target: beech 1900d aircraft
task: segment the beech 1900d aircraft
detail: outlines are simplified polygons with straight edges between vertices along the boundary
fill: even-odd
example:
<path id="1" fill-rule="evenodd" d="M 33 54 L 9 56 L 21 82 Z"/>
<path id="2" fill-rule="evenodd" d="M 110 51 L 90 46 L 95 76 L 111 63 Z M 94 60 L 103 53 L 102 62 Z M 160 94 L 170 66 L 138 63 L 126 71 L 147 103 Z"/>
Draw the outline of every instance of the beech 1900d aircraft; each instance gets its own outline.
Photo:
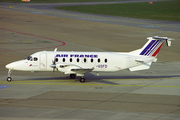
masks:
<path id="1" fill-rule="evenodd" d="M 148 40 L 146 44 L 140 49 L 129 52 L 73 52 L 61 51 L 57 51 L 57 47 L 54 51 L 45 51 L 37 52 L 29 56 L 27 59 L 14 62 L 11 63 L 5 66 L 8 70 L 9 68 L 7 81 L 11 82 L 12 78 L 10 76 L 12 70 L 27 71 L 57 71 L 62 72 L 65 74 L 69 74 L 72 79 L 76 77 L 77 76 L 81 76 L 80 78 L 80 82 L 85 82 L 84 74 L 86 73 L 93 72 L 112 72 L 121 70 L 128 69 L 131 71 L 135 71 L 149 69 L 151 65 L 152 62 L 156 62 L 157 60 L 157 54 L 159 53 L 160 49 L 162 46 L 164 41 L 166 41 L 167 46 L 171 46 L 171 38 L 154 36 L 155 37 L 149 37 L 147 38 Z"/>

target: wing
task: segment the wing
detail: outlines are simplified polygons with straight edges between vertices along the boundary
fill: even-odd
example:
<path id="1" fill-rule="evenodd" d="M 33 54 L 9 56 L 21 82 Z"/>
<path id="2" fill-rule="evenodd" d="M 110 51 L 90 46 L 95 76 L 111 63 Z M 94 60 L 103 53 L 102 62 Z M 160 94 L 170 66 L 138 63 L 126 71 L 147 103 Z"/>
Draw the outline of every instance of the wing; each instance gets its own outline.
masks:
<path id="1" fill-rule="evenodd" d="M 75 68 L 70 70 L 78 73 L 84 73 L 82 74 L 90 72 L 95 68 Z"/>
<path id="2" fill-rule="evenodd" d="M 80 75 L 91 72 L 94 68 L 93 67 L 91 68 L 83 68 L 79 66 L 72 64 L 56 64 L 56 68 L 59 68 L 57 69 L 65 74 L 82 74 Z"/>

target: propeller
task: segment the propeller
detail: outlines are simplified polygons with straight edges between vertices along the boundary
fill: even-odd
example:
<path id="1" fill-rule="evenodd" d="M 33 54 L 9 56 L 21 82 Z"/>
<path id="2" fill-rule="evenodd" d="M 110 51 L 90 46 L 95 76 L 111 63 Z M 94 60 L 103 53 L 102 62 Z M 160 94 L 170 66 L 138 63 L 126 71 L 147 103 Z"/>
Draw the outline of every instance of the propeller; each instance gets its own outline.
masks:
<path id="1" fill-rule="evenodd" d="M 56 58 L 57 59 L 55 55 L 54 60 L 52 60 L 53 65 L 52 63 L 50 66 L 52 69 L 53 67 L 53 73 L 55 70 L 55 68 L 58 72 L 58 68 L 56 68 L 56 60 L 57 62 Z M 55 48 L 54 52 L 58 51 L 57 50 L 57 48 Z"/>

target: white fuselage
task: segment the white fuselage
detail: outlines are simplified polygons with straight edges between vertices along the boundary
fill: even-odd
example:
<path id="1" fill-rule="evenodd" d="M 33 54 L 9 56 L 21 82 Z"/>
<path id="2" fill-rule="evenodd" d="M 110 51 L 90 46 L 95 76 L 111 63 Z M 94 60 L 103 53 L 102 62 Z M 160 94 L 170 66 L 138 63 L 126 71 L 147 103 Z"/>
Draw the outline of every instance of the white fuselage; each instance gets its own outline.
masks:
<path id="1" fill-rule="evenodd" d="M 93 68 L 93 70 L 91 71 L 98 72 L 103 72 L 116 71 L 125 69 L 136 66 L 142 64 L 140 63 L 135 61 L 135 59 L 140 57 L 141 56 L 137 56 L 139 57 L 131 55 L 129 53 L 109 52 L 66 52 L 60 51 L 56 52 L 50 51 L 41 51 L 43 52 L 38 52 L 33 54 L 27 59 L 14 62 L 7 65 L 6 68 L 14 70 L 29 71 L 50 71 L 54 70 L 50 67 L 54 60 L 56 60 L 56 64 L 57 64 L 58 71 L 66 73 L 70 68 L 71 70 L 71 66 L 63 67 L 61 69 L 60 65 L 65 64 L 72 65 L 74 69 L 75 66 L 83 68 Z"/>
<path id="2" fill-rule="evenodd" d="M 85 82 L 85 79 L 83 78 L 84 74 L 91 72 L 112 72 L 121 70 L 125 69 L 129 69 L 131 71 L 136 71 L 148 69 L 150 68 L 152 62 L 156 62 L 157 60 L 157 56 L 162 46 L 164 41 L 166 41 L 167 45 L 167 46 L 171 46 L 171 38 L 154 36 L 155 37 L 149 37 L 147 38 L 148 40 L 145 45 L 141 48 L 130 52 L 123 52 L 125 53 L 119 52 L 75 52 L 57 51 L 57 47 L 54 51 L 43 51 L 35 53 L 30 56 L 25 60 L 18 61 L 5 65 L 8 70 L 9 68 L 7 81 L 11 81 L 13 79 L 10 77 L 12 69 L 13 70 L 28 71 L 54 71 L 56 70 L 64 73 L 65 74 L 69 74 L 72 79 L 76 77 L 77 76 L 83 76 L 80 78 L 80 82 Z"/>

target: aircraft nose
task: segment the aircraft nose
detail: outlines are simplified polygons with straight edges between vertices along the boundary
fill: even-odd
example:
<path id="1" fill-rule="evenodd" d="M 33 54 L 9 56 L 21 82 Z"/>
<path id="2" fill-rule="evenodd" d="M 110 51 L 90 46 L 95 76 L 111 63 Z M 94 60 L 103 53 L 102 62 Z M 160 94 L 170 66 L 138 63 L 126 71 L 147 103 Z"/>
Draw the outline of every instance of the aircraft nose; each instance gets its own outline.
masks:
<path id="1" fill-rule="evenodd" d="M 8 69 L 13 69 L 13 65 L 14 67 L 13 63 L 9 63 L 11 64 L 7 64 L 5 67 Z"/>
<path id="2" fill-rule="evenodd" d="M 20 64 L 21 66 L 22 62 L 23 61 L 18 61 L 10 63 L 5 66 L 7 69 L 17 69 Z"/>
<path id="3" fill-rule="evenodd" d="M 7 69 L 18 70 L 23 70 L 27 68 L 26 60 L 19 60 L 21 61 L 16 61 L 8 64 L 5 66 Z"/>

